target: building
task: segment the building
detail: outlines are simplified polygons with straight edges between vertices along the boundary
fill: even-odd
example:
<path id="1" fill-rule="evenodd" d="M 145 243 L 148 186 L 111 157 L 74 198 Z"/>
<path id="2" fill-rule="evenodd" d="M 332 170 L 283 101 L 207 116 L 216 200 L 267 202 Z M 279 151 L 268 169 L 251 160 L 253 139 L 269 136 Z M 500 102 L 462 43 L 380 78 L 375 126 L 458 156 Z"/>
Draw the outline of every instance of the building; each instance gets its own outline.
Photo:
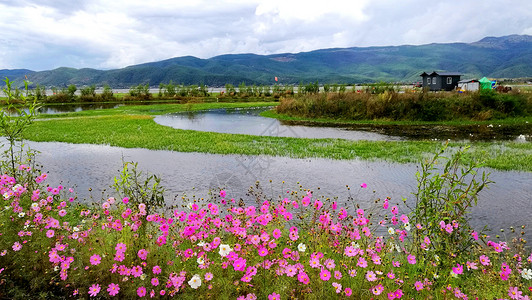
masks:
<path id="1" fill-rule="evenodd" d="M 431 91 L 449 91 L 454 90 L 457 86 L 459 81 L 462 74 L 458 73 L 444 72 L 438 72 L 434 71 L 429 74 L 424 72 L 420 75 L 422 78 L 422 84 L 423 88 L 427 88 Z"/>
<path id="2" fill-rule="evenodd" d="M 478 91 L 480 88 L 480 84 L 478 80 L 474 79 L 471 79 L 467 80 L 462 80 L 458 82 L 458 89 L 461 91 Z"/>

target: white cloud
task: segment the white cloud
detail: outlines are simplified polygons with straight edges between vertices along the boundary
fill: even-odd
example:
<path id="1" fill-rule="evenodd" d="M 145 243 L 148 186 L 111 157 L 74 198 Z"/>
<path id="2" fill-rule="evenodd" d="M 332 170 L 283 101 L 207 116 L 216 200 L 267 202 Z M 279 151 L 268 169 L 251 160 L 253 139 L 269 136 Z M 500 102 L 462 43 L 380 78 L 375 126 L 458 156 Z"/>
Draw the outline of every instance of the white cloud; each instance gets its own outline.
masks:
<path id="1" fill-rule="evenodd" d="M 192 0 L 182 1 L 160 0 L 143 1 L 139 0 L 94 0 L 78 1 L 27 0 L 0 3 L 0 24 L 4 30 L 0 37 L 0 68 L 27 68 L 39 70 L 65 66 L 73 67 L 118 68 L 129 65 L 187 55 L 205 58 L 228 53 L 250 53 L 265 54 L 308 51 L 321 48 L 410 44 L 422 44 L 434 42 L 472 42 L 487 36 L 498 36 L 512 34 L 532 34 L 532 0 L 518 0 L 509 5 L 492 0 L 451 1 L 389 0 L 326 1 L 308 0 L 272 0 L 268 1 L 250 0 Z"/>

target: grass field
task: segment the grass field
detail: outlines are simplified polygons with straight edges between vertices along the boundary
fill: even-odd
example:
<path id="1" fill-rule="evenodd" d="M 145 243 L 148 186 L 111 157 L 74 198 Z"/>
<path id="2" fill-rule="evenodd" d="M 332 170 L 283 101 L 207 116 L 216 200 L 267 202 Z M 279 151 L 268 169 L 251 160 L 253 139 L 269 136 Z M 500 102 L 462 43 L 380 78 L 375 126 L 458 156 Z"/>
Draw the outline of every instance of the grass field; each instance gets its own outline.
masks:
<path id="1" fill-rule="evenodd" d="M 276 105 L 275 101 L 257 103 L 208 103 L 186 104 L 164 104 L 125 106 L 112 109 L 86 111 L 56 115 L 42 115 L 25 133 L 24 138 L 34 141 L 43 142 L 52 141 L 56 142 L 101 144 L 129 148 L 140 148 L 186 152 L 197 152 L 223 154 L 261 155 L 282 156 L 297 158 L 319 157 L 323 158 L 342 159 L 384 160 L 402 163 L 418 162 L 429 156 L 441 147 L 442 141 L 350 141 L 338 139 L 316 139 L 258 136 L 181 130 L 159 125 L 153 121 L 153 116 L 166 113 L 221 108 L 239 108 Z M 532 172 L 532 143 L 495 142 L 493 143 L 472 143 L 468 156 L 486 159 L 486 166 L 502 170 L 518 170 Z M 465 146 L 465 143 L 450 143 L 450 150 Z"/>

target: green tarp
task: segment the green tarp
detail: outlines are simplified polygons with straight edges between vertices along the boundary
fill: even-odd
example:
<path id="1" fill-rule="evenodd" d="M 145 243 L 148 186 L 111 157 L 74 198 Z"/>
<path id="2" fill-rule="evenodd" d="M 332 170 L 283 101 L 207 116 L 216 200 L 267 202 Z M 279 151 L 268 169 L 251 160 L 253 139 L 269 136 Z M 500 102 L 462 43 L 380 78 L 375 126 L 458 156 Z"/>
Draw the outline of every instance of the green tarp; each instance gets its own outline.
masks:
<path id="1" fill-rule="evenodd" d="M 482 89 L 491 89 L 492 87 L 492 82 L 490 80 L 485 77 L 483 77 L 483 78 L 479 80 L 481 90 Z"/>

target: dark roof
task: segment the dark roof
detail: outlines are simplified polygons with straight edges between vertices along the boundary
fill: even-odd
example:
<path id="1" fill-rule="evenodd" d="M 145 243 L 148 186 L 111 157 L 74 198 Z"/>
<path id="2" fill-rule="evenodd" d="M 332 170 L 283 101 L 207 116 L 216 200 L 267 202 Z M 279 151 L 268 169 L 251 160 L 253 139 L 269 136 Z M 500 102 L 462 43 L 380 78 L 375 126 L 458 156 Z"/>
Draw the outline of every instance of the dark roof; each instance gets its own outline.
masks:
<path id="1" fill-rule="evenodd" d="M 438 72 L 434 71 L 430 74 L 424 72 L 419 76 L 436 76 L 434 75 L 443 76 L 459 76 L 463 75 L 463 74 L 456 72 Z"/>

